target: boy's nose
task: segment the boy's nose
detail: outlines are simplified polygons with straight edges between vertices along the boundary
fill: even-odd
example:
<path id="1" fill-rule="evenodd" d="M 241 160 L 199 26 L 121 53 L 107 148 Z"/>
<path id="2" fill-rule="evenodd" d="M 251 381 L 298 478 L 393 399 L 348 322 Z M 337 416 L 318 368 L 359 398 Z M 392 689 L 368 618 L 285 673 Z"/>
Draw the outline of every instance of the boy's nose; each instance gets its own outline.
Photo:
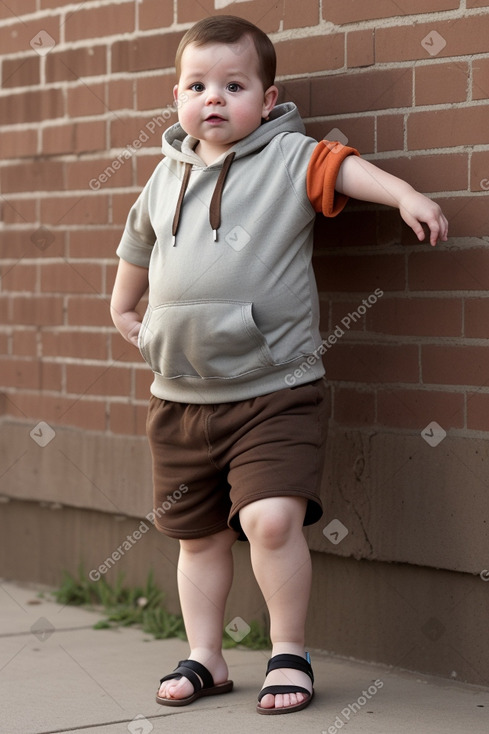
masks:
<path id="1" fill-rule="evenodd" d="M 218 89 L 208 89 L 206 100 L 206 104 L 208 105 L 223 104 L 223 96 Z"/>

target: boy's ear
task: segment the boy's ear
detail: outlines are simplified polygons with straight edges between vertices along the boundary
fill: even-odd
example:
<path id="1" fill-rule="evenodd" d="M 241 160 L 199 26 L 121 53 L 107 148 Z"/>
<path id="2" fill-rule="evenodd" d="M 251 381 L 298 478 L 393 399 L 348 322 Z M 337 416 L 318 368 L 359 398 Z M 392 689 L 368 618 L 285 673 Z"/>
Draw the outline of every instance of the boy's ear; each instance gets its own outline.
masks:
<path id="1" fill-rule="evenodd" d="M 176 85 L 173 88 L 173 97 L 175 102 L 179 101 L 178 100 L 178 84 L 174 84 Z"/>
<path id="2" fill-rule="evenodd" d="M 275 106 L 277 102 L 279 91 L 277 87 L 273 85 L 265 91 L 263 107 L 262 112 L 262 118 L 267 119 L 270 113 Z"/>

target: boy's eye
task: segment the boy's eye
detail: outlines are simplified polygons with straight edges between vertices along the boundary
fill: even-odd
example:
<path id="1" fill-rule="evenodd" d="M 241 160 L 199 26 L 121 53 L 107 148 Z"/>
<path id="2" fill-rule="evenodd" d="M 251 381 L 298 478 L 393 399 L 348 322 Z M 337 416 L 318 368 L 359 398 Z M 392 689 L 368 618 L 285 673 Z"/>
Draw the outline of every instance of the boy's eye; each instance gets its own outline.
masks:
<path id="1" fill-rule="evenodd" d="M 231 92 L 236 92 L 240 90 L 242 88 L 240 84 L 236 83 L 229 83 L 227 86 L 228 90 Z"/>
<path id="2" fill-rule="evenodd" d="M 190 86 L 190 89 L 196 92 L 200 92 L 204 91 L 205 86 L 201 83 L 195 83 Z"/>

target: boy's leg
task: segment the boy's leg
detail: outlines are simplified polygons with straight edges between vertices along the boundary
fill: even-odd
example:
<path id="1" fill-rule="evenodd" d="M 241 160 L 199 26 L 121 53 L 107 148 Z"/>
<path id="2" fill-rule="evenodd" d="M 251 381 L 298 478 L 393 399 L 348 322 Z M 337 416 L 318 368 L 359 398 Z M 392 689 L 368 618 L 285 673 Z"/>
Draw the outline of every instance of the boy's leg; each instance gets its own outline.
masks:
<path id="1" fill-rule="evenodd" d="M 307 500 L 300 497 L 272 497 L 253 502 L 242 508 L 239 514 L 241 525 L 250 542 L 252 564 L 255 576 L 265 599 L 269 611 L 271 624 L 270 633 L 273 646 L 272 655 L 286 653 L 305 656 L 305 625 L 311 586 L 311 561 L 309 549 L 302 530 Z M 267 677 L 264 685 L 293 685 L 312 690 L 311 679 L 299 670 L 272 671 Z M 260 704 L 263 708 L 280 708 L 294 705 L 306 700 L 307 696 L 301 693 L 265 695 Z"/>
<path id="2" fill-rule="evenodd" d="M 228 669 L 222 654 L 222 641 L 225 605 L 232 581 L 233 571 L 233 561 L 231 548 L 238 536 L 233 530 L 226 530 L 214 535 L 194 540 L 181 540 L 178 568 L 178 584 L 180 601 L 190 648 L 189 659 L 199 662 L 209 670 L 216 684 L 227 681 Z M 184 677 L 179 680 L 164 681 L 159 690 L 159 696 L 163 698 L 185 698 L 193 694 L 194 689 L 191 683 Z"/>

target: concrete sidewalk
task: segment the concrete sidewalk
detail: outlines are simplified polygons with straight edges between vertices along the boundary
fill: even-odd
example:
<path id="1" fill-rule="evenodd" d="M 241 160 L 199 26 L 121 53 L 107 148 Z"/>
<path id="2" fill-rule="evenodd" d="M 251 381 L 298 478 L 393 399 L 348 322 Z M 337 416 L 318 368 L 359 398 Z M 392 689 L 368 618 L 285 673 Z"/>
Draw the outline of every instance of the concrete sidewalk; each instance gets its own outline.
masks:
<path id="1" fill-rule="evenodd" d="M 239 649 L 227 651 L 226 656 L 236 688 L 231 694 L 203 699 L 187 707 L 173 708 L 159 706 L 154 699 L 158 678 L 174 669 L 179 659 L 187 658 L 187 644 L 179 640 L 157 641 L 137 629 L 92 630 L 100 615 L 38 598 L 37 592 L 10 582 L 0 582 L 0 675 L 1 705 L 0 732 L 7 734 L 52 734 L 59 732 L 86 734 L 144 734 L 167 732 L 174 734 L 213 734 L 224 731 L 242 734 L 261 732 L 335 734 L 344 728 L 350 734 L 448 734 L 486 734 L 489 730 L 489 690 L 437 678 L 394 671 L 384 667 L 348 661 L 317 653 L 311 653 L 316 678 L 315 699 L 305 711 L 276 717 L 259 716 L 255 711 L 256 697 L 263 680 L 268 653 Z"/>

